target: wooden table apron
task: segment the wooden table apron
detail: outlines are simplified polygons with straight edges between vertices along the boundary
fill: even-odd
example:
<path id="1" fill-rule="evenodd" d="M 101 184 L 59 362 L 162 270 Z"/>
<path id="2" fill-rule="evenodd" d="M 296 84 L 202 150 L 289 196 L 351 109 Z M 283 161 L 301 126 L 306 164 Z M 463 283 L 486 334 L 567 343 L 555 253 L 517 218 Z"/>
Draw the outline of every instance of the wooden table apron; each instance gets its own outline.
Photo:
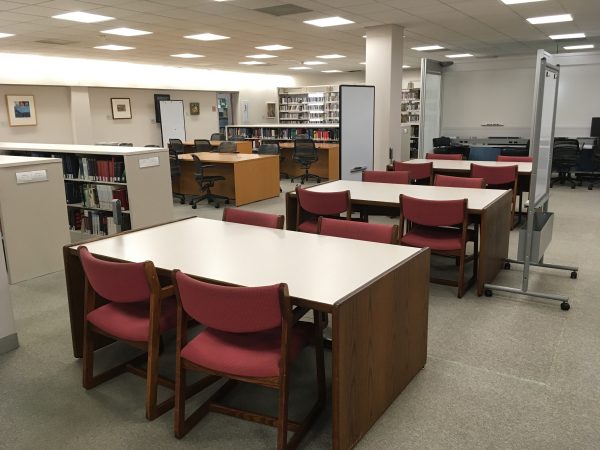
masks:
<path id="1" fill-rule="evenodd" d="M 428 312 L 430 251 L 425 248 L 341 302 L 332 306 L 291 297 L 294 304 L 332 314 L 332 448 L 337 449 L 353 448 L 426 363 Z M 66 245 L 63 250 L 74 356 L 78 358 L 82 356 L 84 275 L 76 250 Z M 170 271 L 157 267 L 160 277 L 170 277 Z M 108 344 L 110 340 L 103 340 L 98 345 Z M 110 238 L 103 237 L 92 241 Z"/>
<path id="2" fill-rule="evenodd" d="M 228 155 L 203 152 L 197 154 L 203 162 L 214 165 L 214 167 L 205 169 L 205 175 L 222 175 L 226 180 L 216 182 L 211 190 L 214 194 L 224 195 L 234 200 L 236 207 L 257 201 L 279 196 L 279 157 L 267 155 Z M 189 155 L 180 155 L 181 173 L 180 177 L 173 181 L 173 192 L 189 195 L 201 195 L 195 176 L 195 166 Z"/>
<path id="3" fill-rule="evenodd" d="M 484 284 L 492 282 L 503 267 L 505 259 L 508 257 L 509 235 L 511 220 L 510 214 L 511 208 L 511 198 L 510 191 L 506 191 L 502 196 L 482 210 L 468 210 L 471 220 L 480 222 L 479 256 L 476 285 L 478 297 L 484 294 Z M 395 216 L 399 216 L 399 203 L 370 202 L 352 199 L 352 206 L 358 210 L 364 206 L 380 214 Z M 297 208 L 297 202 L 295 192 L 286 192 L 286 230 L 296 230 Z"/>

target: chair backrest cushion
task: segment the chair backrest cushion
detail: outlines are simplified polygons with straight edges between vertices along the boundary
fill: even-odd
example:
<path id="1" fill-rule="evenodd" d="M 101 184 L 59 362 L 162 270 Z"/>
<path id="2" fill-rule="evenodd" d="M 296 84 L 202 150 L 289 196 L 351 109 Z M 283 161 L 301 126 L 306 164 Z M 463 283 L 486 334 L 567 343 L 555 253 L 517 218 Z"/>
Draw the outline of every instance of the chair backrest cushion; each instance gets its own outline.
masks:
<path id="1" fill-rule="evenodd" d="M 283 290 L 283 284 L 255 287 L 236 287 L 216 285 L 197 280 L 181 272 L 176 272 L 177 287 L 182 306 L 188 315 L 205 326 L 225 332 L 238 333 L 246 333 L 257 332 L 272 329 L 281 325 L 282 317 L 280 306 L 280 300 Z"/>
<path id="2" fill-rule="evenodd" d="M 495 186 L 508 185 L 514 182 L 518 175 L 518 165 L 496 166 L 490 166 L 471 163 L 471 167 L 470 176 L 476 178 L 483 178 L 486 182 L 488 186 Z"/>
<path id="3" fill-rule="evenodd" d="M 444 154 L 426 153 L 426 159 L 435 160 L 462 160 L 462 155 L 460 154 Z"/>
<path id="4" fill-rule="evenodd" d="M 224 134 L 220 133 L 212 133 L 210 137 L 210 141 L 211 140 L 223 141 L 226 140 L 226 136 Z"/>
<path id="5" fill-rule="evenodd" d="M 433 162 L 417 163 L 408 163 L 404 162 L 394 161 L 393 164 L 394 171 L 408 171 L 411 180 L 419 180 L 431 177 L 433 170 Z"/>
<path id="6" fill-rule="evenodd" d="M 212 149 L 212 145 L 211 145 L 209 140 L 203 139 L 195 139 L 194 142 L 195 150 L 201 152 L 210 152 Z"/>
<path id="7" fill-rule="evenodd" d="M 410 180 L 409 179 L 409 172 L 405 171 L 362 171 L 362 181 L 367 182 L 389 183 L 392 184 L 408 184 Z"/>
<path id="8" fill-rule="evenodd" d="M 516 156 L 498 155 L 496 159 L 496 161 L 503 162 L 531 162 L 533 161 L 533 157 L 529 156 Z"/>
<path id="9" fill-rule="evenodd" d="M 314 215 L 336 215 L 348 211 L 350 195 L 350 191 L 328 192 L 318 192 L 307 189 L 301 189 L 300 187 L 296 187 L 296 193 L 299 205 L 304 211 Z"/>
<path id="10" fill-rule="evenodd" d="M 224 141 L 219 144 L 218 148 L 218 152 L 229 153 L 233 153 L 237 151 L 237 147 L 235 143 L 230 141 Z"/>
<path id="11" fill-rule="evenodd" d="M 84 271 L 87 278 L 95 292 L 108 301 L 119 303 L 130 303 L 148 301 L 151 293 L 150 288 L 145 271 L 145 263 L 124 263 L 112 262 L 99 259 L 93 256 L 85 246 L 79 246 L 78 251 L 79 257 Z"/>
<path id="12" fill-rule="evenodd" d="M 298 158 L 315 158 L 317 153 L 316 147 L 314 141 L 310 139 L 295 139 L 294 142 L 293 157 Z"/>
<path id="13" fill-rule="evenodd" d="M 485 180 L 481 178 L 460 177 L 443 175 L 435 175 L 434 185 L 437 186 L 450 187 L 473 188 L 485 188 L 486 184 Z"/>
<path id="14" fill-rule="evenodd" d="M 224 208 L 222 220 L 228 222 L 259 226 L 270 228 L 276 228 L 283 229 L 284 216 L 240 209 L 228 208 Z"/>
<path id="15" fill-rule="evenodd" d="M 458 224 L 463 222 L 466 212 L 467 199 L 449 200 L 429 200 L 411 197 L 401 194 L 400 199 L 401 210 L 405 218 L 409 221 L 420 225 L 429 226 L 449 226 Z"/>
<path id="16" fill-rule="evenodd" d="M 373 223 L 344 220 L 339 220 L 330 218 L 320 217 L 318 227 L 318 234 L 367 241 L 390 244 L 396 242 L 397 229 L 397 225 L 377 224 Z"/>
<path id="17" fill-rule="evenodd" d="M 259 147 L 257 151 L 258 154 L 271 155 L 277 155 L 280 153 L 280 149 L 278 144 L 274 143 L 262 143 Z"/>

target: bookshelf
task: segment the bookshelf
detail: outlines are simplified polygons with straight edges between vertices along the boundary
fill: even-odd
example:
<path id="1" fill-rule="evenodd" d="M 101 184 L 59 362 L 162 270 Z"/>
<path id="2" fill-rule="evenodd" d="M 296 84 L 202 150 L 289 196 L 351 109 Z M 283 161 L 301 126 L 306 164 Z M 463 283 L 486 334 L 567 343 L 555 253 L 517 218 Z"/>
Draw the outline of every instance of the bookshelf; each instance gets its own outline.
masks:
<path id="1" fill-rule="evenodd" d="M 403 124 L 410 125 L 410 143 L 411 155 L 416 154 L 418 148 L 421 104 L 420 97 L 420 88 L 410 88 L 408 89 L 402 89 L 401 110 L 401 123 Z"/>
<path id="2" fill-rule="evenodd" d="M 287 88 L 278 88 L 279 106 L 279 123 L 288 125 L 297 124 L 313 125 L 314 124 L 335 124 L 339 123 L 339 99 L 338 86 L 314 86 Z"/>
<path id="3" fill-rule="evenodd" d="M 236 135 L 242 135 L 253 142 L 254 147 L 260 146 L 260 142 L 264 140 L 285 142 L 294 140 L 295 137 L 300 134 L 306 134 L 315 141 L 326 143 L 335 143 L 339 142 L 339 125 L 335 124 L 317 125 L 311 124 L 299 126 L 293 125 L 287 125 L 260 124 L 256 125 L 232 125 L 226 127 L 226 133 L 228 137 Z"/>
<path id="4" fill-rule="evenodd" d="M 14 155 L 59 158 L 62 168 L 62 204 L 67 207 L 65 215 L 71 234 L 71 241 L 74 242 L 98 235 L 108 235 L 116 233 L 118 229 L 113 220 L 112 199 L 121 200 L 123 216 L 121 231 L 155 225 L 172 219 L 172 201 L 168 152 L 161 148 L 55 144 L 0 143 L 0 153 Z"/>

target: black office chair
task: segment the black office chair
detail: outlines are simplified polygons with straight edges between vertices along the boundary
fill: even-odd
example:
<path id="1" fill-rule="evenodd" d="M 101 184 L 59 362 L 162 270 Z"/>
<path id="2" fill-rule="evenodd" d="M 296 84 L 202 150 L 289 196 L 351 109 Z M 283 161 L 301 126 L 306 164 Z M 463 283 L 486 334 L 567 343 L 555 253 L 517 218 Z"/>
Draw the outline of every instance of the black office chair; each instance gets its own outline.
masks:
<path id="1" fill-rule="evenodd" d="M 198 152 L 208 152 L 212 151 L 212 146 L 209 140 L 203 139 L 195 139 L 194 141 L 195 151 Z"/>
<path id="2" fill-rule="evenodd" d="M 309 135 L 307 134 L 297 134 L 294 138 L 294 139 L 305 140 L 310 139 Z"/>
<path id="3" fill-rule="evenodd" d="M 210 167 L 214 167 L 214 165 L 204 164 L 195 154 L 191 154 L 195 165 L 195 178 L 202 194 L 199 196 L 194 196 L 190 203 L 193 209 L 196 209 L 198 203 L 206 199 L 208 200 L 208 203 L 214 203 L 215 208 L 219 208 L 220 204 L 217 200 L 224 200 L 226 204 L 229 204 L 229 197 L 211 193 L 211 189 L 215 182 L 225 180 L 225 177 L 218 175 L 205 175 L 204 170 Z"/>
<path id="4" fill-rule="evenodd" d="M 224 134 L 220 133 L 213 133 L 212 135 L 211 133 L 210 140 L 213 141 L 224 141 L 226 140 L 226 136 Z"/>
<path id="5" fill-rule="evenodd" d="M 133 147 L 133 143 L 127 142 L 122 142 L 117 145 L 120 146 Z"/>
<path id="6" fill-rule="evenodd" d="M 171 144 L 169 144 L 169 150 L 168 148 L 169 155 L 169 159 L 171 175 L 171 181 L 173 182 L 179 178 L 181 174 L 181 167 L 180 162 L 178 158 L 178 154 L 175 150 Z M 172 193 L 173 197 L 179 199 L 181 204 L 185 204 L 185 194 L 177 193 L 173 191 Z"/>
<path id="7" fill-rule="evenodd" d="M 279 155 L 281 163 L 283 157 L 281 155 L 280 151 L 280 147 L 278 143 L 267 143 L 263 142 L 257 150 L 257 154 L 262 155 Z M 287 174 L 283 174 L 288 178 Z M 282 174 L 280 171 L 280 178 Z M 280 193 L 282 190 L 280 186 Z"/>
<path id="8" fill-rule="evenodd" d="M 293 177 L 291 180 L 293 183 L 295 179 L 300 178 L 302 184 L 312 178 L 316 179 L 319 184 L 322 179 L 318 176 L 309 172 L 310 166 L 318 160 L 318 156 L 316 147 L 314 141 L 310 139 L 294 139 L 293 159 L 301 165 L 304 172 L 301 176 Z"/>
<path id="9" fill-rule="evenodd" d="M 219 145 L 216 151 L 220 153 L 238 153 L 237 151 L 237 147 L 235 143 L 236 142 L 228 141 L 224 141 L 219 144 Z"/>
<path id="10" fill-rule="evenodd" d="M 551 188 L 557 181 L 562 185 L 567 181 L 573 190 L 576 186 L 576 181 L 572 178 L 571 173 L 576 166 L 579 158 L 579 142 L 575 139 L 556 138 L 554 141 L 552 157 L 552 172 L 556 172 L 558 175 L 551 179 L 550 186 Z"/>
<path id="11" fill-rule="evenodd" d="M 177 154 L 183 154 L 184 152 L 184 146 L 183 142 L 179 139 L 169 139 L 169 148 L 173 148 Z"/>
<path id="12" fill-rule="evenodd" d="M 161 146 L 160 145 L 152 144 L 148 144 L 144 145 L 144 147 L 151 148 L 161 148 Z"/>
<path id="13" fill-rule="evenodd" d="M 462 155 L 462 160 L 469 160 L 470 148 L 468 145 L 460 144 L 454 144 L 449 137 L 442 136 L 438 138 L 433 138 L 433 154 L 458 154 Z"/>
<path id="14" fill-rule="evenodd" d="M 596 138 L 594 142 L 591 158 L 592 160 L 592 170 L 591 179 L 587 189 L 592 190 L 594 186 L 600 184 L 600 139 Z"/>
<path id="15" fill-rule="evenodd" d="M 235 141 L 242 141 L 246 140 L 246 136 L 242 135 L 233 135 L 230 140 Z"/>
<path id="16" fill-rule="evenodd" d="M 529 156 L 529 151 L 528 147 L 528 143 L 526 148 L 501 148 L 500 155 L 503 156 L 514 156 L 518 157 Z"/>

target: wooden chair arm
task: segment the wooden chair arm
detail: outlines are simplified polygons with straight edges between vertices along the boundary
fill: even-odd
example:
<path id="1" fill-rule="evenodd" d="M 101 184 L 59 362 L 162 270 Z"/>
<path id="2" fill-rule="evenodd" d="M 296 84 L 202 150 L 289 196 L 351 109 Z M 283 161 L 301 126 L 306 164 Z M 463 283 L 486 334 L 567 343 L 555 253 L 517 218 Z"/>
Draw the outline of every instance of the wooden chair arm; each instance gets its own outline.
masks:
<path id="1" fill-rule="evenodd" d="M 175 295 L 175 289 L 173 285 L 169 285 L 167 286 L 161 287 L 159 298 L 161 300 L 172 297 Z"/>

